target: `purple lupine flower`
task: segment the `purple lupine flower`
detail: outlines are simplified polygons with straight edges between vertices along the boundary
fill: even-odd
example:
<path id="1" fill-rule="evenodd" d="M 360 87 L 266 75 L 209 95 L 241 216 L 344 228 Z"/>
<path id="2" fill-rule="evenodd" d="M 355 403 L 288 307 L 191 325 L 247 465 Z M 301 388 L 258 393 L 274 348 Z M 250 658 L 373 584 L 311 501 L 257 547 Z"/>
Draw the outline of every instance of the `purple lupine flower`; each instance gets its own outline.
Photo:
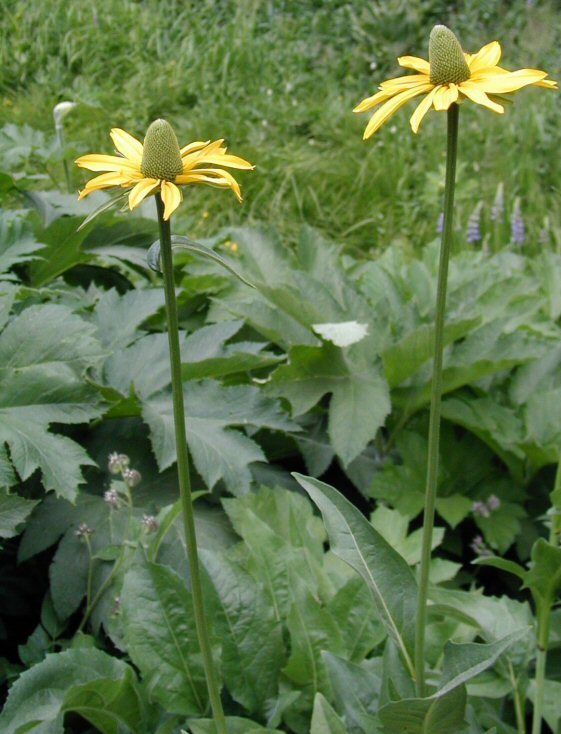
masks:
<path id="1" fill-rule="evenodd" d="M 482 239 L 480 226 L 481 218 L 481 203 L 476 206 L 468 220 L 466 235 L 467 242 L 470 244 L 480 241 Z"/>
<path id="2" fill-rule="evenodd" d="M 548 244 L 550 239 L 549 232 L 544 226 L 540 231 L 539 236 L 539 244 L 542 245 L 546 245 Z"/>
<path id="3" fill-rule="evenodd" d="M 511 222 L 511 239 L 514 244 L 524 244 L 526 237 L 525 224 L 522 216 L 519 199 L 516 199 L 514 207 Z"/>
<path id="4" fill-rule="evenodd" d="M 438 219 L 437 223 L 437 227 L 436 230 L 439 235 L 443 232 L 444 224 L 444 212 L 441 212 Z"/>
<path id="5" fill-rule="evenodd" d="M 492 221 L 496 221 L 500 219 L 504 213 L 504 187 L 502 181 L 498 186 L 491 212 L 490 216 Z"/>

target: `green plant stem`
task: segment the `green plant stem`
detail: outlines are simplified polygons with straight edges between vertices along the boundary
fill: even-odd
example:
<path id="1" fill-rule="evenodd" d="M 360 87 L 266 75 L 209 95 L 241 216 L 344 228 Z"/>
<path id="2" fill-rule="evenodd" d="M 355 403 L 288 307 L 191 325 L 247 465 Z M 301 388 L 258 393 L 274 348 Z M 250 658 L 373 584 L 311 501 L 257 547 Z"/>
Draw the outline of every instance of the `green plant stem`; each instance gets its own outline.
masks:
<path id="1" fill-rule="evenodd" d="M 552 511 L 549 538 L 549 542 L 556 547 L 559 542 L 561 534 L 561 517 L 558 498 L 561 493 L 561 458 L 559 458 L 555 479 L 554 488 L 552 494 Z"/>
<path id="2" fill-rule="evenodd" d="M 552 601 L 545 600 L 538 610 L 538 632 L 535 682 L 534 703 L 531 734 L 540 734 L 543 715 L 543 708 L 545 675 L 547 655 L 547 651 L 549 642 L 550 616 Z"/>
<path id="3" fill-rule="evenodd" d="M 70 177 L 70 173 L 67 159 L 66 158 L 64 144 L 64 130 L 63 126 L 61 122 L 55 124 L 55 129 L 57 141 L 60 149 L 65 177 L 65 178 L 68 193 L 72 193 L 72 187 Z"/>
<path id="4" fill-rule="evenodd" d="M 189 470 L 189 461 L 186 437 L 185 416 L 178 329 L 178 319 L 173 270 L 170 223 L 164 220 L 164 205 L 160 194 L 156 194 L 160 239 L 161 260 L 164 285 L 170 361 L 178 475 L 190 574 L 190 580 L 197 633 L 203 662 L 208 690 L 217 734 L 227 734 L 226 723 L 220 697 L 220 691 L 214 667 L 205 615 L 200 574 Z"/>
<path id="5" fill-rule="evenodd" d="M 520 686 L 514 672 L 513 666 L 510 660 L 508 660 L 508 674 L 512 685 L 517 729 L 518 734 L 526 734 L 525 718 L 524 713 L 524 706 L 520 691 Z"/>
<path id="6" fill-rule="evenodd" d="M 428 446 L 428 456 L 422 544 L 415 639 L 415 666 L 417 695 L 425 697 L 425 633 L 427 614 L 427 602 L 432 541 L 438 474 L 442 381 L 443 340 L 449 257 L 451 248 L 457 148 L 459 108 L 457 104 L 452 104 L 448 111 L 446 172 L 444 204 L 444 219 L 439 264 L 435 326 L 433 368 Z"/>
<path id="7" fill-rule="evenodd" d="M 86 610 L 81 624 L 78 631 L 81 631 L 85 620 L 88 618 L 91 611 L 92 583 L 93 579 L 93 564 L 94 560 L 92 556 L 92 551 L 89 536 L 85 533 L 84 538 L 86 544 L 89 558 L 87 579 L 86 592 Z"/>

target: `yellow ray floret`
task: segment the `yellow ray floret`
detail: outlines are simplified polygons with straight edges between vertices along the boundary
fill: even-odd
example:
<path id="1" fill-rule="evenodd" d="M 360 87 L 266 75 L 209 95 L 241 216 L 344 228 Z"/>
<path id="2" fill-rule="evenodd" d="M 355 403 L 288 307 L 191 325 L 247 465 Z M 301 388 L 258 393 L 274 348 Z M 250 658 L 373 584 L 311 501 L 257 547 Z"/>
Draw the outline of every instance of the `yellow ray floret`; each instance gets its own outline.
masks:
<path id="1" fill-rule="evenodd" d="M 250 171 L 254 166 L 242 158 L 227 153 L 223 139 L 212 141 L 197 141 L 180 148 L 171 126 L 165 120 L 157 120 L 149 127 L 143 144 L 124 130 L 117 128 L 111 129 L 111 136 L 117 155 L 88 154 L 77 159 L 76 164 L 85 169 L 102 173 L 89 181 L 79 194 L 80 200 L 94 191 L 116 186 L 129 189 L 128 202 L 130 210 L 136 208 L 149 195 L 160 193 L 164 205 L 164 219 L 168 219 L 181 203 L 182 193 L 178 186 L 201 183 L 232 190 L 241 203 L 242 198 L 239 184 L 233 176 L 221 167 Z"/>
<path id="2" fill-rule="evenodd" d="M 496 41 L 486 44 L 475 54 L 464 53 L 453 33 L 444 26 L 436 26 L 431 33 L 429 48 L 429 61 L 413 56 L 405 56 L 398 58 L 399 65 L 416 73 L 381 82 L 375 94 L 362 100 L 355 108 L 354 112 L 368 111 L 380 105 L 370 120 L 364 132 L 364 139 L 369 138 L 403 105 L 413 98 L 424 95 L 410 119 L 413 132 L 417 133 L 422 120 L 431 107 L 438 111 L 446 111 L 453 103 L 460 103 L 467 99 L 502 115 L 505 110 L 492 96 L 511 93 L 530 85 L 557 90 L 557 82 L 546 78 L 547 72 L 534 69 L 523 69 L 512 72 L 498 66 L 502 53 L 500 44 Z"/>

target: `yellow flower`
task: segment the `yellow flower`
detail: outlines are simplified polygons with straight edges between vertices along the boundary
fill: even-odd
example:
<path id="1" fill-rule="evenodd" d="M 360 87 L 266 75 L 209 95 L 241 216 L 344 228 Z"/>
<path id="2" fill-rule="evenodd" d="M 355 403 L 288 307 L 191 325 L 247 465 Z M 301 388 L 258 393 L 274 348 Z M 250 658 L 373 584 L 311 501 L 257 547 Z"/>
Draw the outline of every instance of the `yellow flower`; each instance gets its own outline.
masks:
<path id="1" fill-rule="evenodd" d="M 497 40 L 485 45 L 475 55 L 464 53 L 454 34 L 446 26 L 439 25 L 434 27 L 430 35 L 429 50 L 429 61 L 417 57 L 407 56 L 398 58 L 399 65 L 417 73 L 388 80 L 381 83 L 377 93 L 363 100 L 353 111 L 360 112 L 370 110 L 380 103 L 384 103 L 371 118 L 364 132 L 364 139 L 369 138 L 404 104 L 415 97 L 425 95 L 410 119 L 412 130 L 416 134 L 423 118 L 431 107 L 438 111 L 447 111 L 451 104 L 463 102 L 465 98 L 501 114 L 505 109 L 492 97 L 516 91 L 528 85 L 535 85 L 553 89 L 557 88 L 557 83 L 546 78 L 547 72 L 534 69 L 523 69 L 513 72 L 508 71 L 498 65 L 501 57 L 501 47 Z"/>
<path id="2" fill-rule="evenodd" d="M 89 170 L 103 173 L 89 181 L 79 195 L 80 199 L 97 190 L 115 186 L 130 188 L 128 202 L 131 210 L 138 206 L 148 195 L 160 193 L 165 206 L 164 219 L 168 219 L 180 204 L 183 195 L 177 185 L 184 185 L 202 183 L 221 188 L 231 188 L 240 202 L 242 198 L 239 185 L 232 175 L 218 166 L 250 171 L 255 167 L 242 158 L 228 154 L 222 139 L 211 142 L 193 142 L 180 149 L 173 129 L 166 121 L 161 119 L 153 122 L 148 129 L 143 144 L 124 130 L 117 128 L 111 129 L 111 137 L 118 155 L 89 154 L 76 159 L 76 165 Z"/>

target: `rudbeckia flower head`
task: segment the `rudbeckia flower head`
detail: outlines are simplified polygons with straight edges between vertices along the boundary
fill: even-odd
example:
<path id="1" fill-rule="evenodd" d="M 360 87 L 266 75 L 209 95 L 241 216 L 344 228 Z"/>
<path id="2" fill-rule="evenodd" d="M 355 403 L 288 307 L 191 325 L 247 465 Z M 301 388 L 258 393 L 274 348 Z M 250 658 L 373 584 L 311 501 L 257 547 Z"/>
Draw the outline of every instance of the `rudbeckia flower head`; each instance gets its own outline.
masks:
<path id="1" fill-rule="evenodd" d="M 429 61 L 418 57 L 406 56 L 398 58 L 399 65 L 416 73 L 381 82 L 377 93 L 361 101 L 354 111 L 359 112 L 368 111 L 381 104 L 368 123 L 363 138 L 369 138 L 402 106 L 411 99 L 424 95 L 410 119 L 413 132 L 417 133 L 422 120 L 431 107 L 438 111 L 446 111 L 453 103 L 460 103 L 467 99 L 500 114 L 504 112 L 501 96 L 531 85 L 557 89 L 557 83 L 546 78 L 548 73 L 535 69 L 523 69 L 513 72 L 498 66 L 502 53 L 500 43 L 494 41 L 484 46 L 475 54 L 465 53 L 453 32 L 443 25 L 436 25 L 431 32 L 429 44 Z"/>
<path id="2" fill-rule="evenodd" d="M 119 128 L 111 129 L 111 136 L 117 155 L 89 154 L 76 159 L 76 165 L 89 170 L 103 173 L 90 180 L 80 193 L 80 199 L 97 190 L 118 186 L 129 189 L 128 203 L 131 210 L 138 206 L 148 195 L 160 193 L 165 206 L 164 219 L 168 219 L 181 203 L 182 195 L 179 186 L 201 183 L 232 190 L 241 203 L 242 198 L 238 181 L 223 167 L 249 171 L 254 168 L 248 161 L 228 153 L 223 140 L 193 142 L 180 149 L 174 130 L 166 120 L 158 119 L 149 126 L 143 143 Z"/>

